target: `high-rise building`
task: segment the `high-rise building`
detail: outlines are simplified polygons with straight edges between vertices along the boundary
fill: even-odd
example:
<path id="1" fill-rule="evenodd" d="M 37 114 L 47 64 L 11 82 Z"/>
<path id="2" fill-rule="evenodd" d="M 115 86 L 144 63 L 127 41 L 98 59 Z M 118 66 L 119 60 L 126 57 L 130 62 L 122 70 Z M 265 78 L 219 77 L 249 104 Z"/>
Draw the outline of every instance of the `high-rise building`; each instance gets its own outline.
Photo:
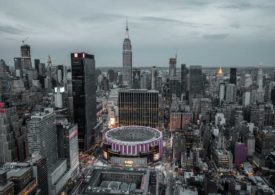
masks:
<path id="1" fill-rule="evenodd" d="M 225 95 L 225 99 L 227 103 L 234 103 L 236 99 L 236 85 L 231 83 L 227 83 L 225 89 L 226 90 Z"/>
<path id="2" fill-rule="evenodd" d="M 176 57 L 174 58 L 170 58 L 169 61 L 169 78 L 172 78 L 176 77 L 176 68 L 177 58 Z"/>
<path id="3" fill-rule="evenodd" d="M 41 154 L 43 157 L 47 158 L 47 163 L 48 167 L 49 167 L 56 163 L 57 159 L 58 159 L 57 146 L 57 137 L 55 121 L 56 117 L 54 112 L 52 108 L 45 108 L 44 111 L 38 112 L 33 113 L 29 121 L 27 121 L 27 126 L 28 130 L 27 137 L 29 152 L 30 155 L 37 153 Z"/>
<path id="4" fill-rule="evenodd" d="M 35 69 L 39 75 L 39 71 L 40 59 L 34 59 L 34 65 Z"/>
<path id="5" fill-rule="evenodd" d="M 257 79 L 257 87 L 258 85 L 257 94 L 257 102 L 262 103 L 264 102 L 264 98 L 265 92 L 263 88 L 263 76 L 262 65 L 260 64 L 258 68 Z"/>
<path id="6" fill-rule="evenodd" d="M 188 74 L 188 70 L 185 64 L 182 64 L 181 67 L 181 92 L 183 95 L 184 93 L 186 97 L 187 94 L 188 86 L 188 76 L 187 78 Z"/>
<path id="7" fill-rule="evenodd" d="M 19 161 L 23 162 L 26 158 L 26 150 L 25 133 L 25 129 L 22 128 L 22 123 L 21 119 L 20 121 L 17 114 L 16 107 L 4 107 L 3 103 L 1 101 L 0 104 L 0 164 L 2 163 L 14 161 Z"/>
<path id="8" fill-rule="evenodd" d="M 192 65 L 191 67 L 190 65 L 190 70 L 189 81 L 190 85 L 189 86 L 189 96 L 192 97 L 201 97 L 203 94 L 204 88 L 203 84 L 203 80 L 202 67 L 200 66 Z"/>
<path id="9" fill-rule="evenodd" d="M 175 78 L 173 78 L 169 80 L 169 88 L 170 96 L 171 98 L 173 94 L 177 96 L 178 97 L 180 97 L 181 93 L 181 84 L 179 80 Z"/>
<path id="10" fill-rule="evenodd" d="M 132 85 L 132 49 L 131 42 L 129 36 L 128 22 L 126 25 L 126 31 L 125 38 L 123 44 L 123 84 L 128 85 L 130 88 Z"/>
<path id="11" fill-rule="evenodd" d="M 236 144 L 235 142 L 234 153 L 234 163 L 235 165 L 239 165 L 243 163 L 246 159 L 246 147 L 244 143 L 237 142 Z"/>
<path id="12" fill-rule="evenodd" d="M 250 88 L 253 83 L 252 77 L 251 74 L 245 74 L 244 77 L 244 86 L 246 89 Z"/>
<path id="13" fill-rule="evenodd" d="M 150 89 L 150 83 L 151 85 L 150 81 L 150 77 L 149 73 L 144 71 L 144 72 L 141 73 L 141 89 Z"/>
<path id="14" fill-rule="evenodd" d="M 74 170 L 79 166 L 79 161 L 78 142 L 78 138 L 77 133 L 78 135 L 77 125 L 66 122 L 65 123 L 61 120 L 60 122 L 57 122 L 57 128 L 58 148 L 58 156 L 61 158 L 66 158 L 67 160 L 68 168 L 70 168 Z"/>
<path id="15" fill-rule="evenodd" d="M 44 157 L 43 157 L 37 153 L 35 153 L 34 155 L 33 153 L 31 160 L 33 168 L 34 177 L 38 178 L 37 179 L 38 188 L 40 189 L 42 195 L 43 194 L 48 195 L 48 174 L 47 159 Z"/>
<path id="16" fill-rule="evenodd" d="M 242 105 L 245 107 L 250 105 L 251 99 L 251 92 L 249 91 L 245 91 L 242 96 Z"/>
<path id="17" fill-rule="evenodd" d="M 0 106 L 0 149 L 0 163 L 10 162 L 13 161 L 17 161 L 18 159 L 17 152 L 17 148 L 14 136 L 13 137 L 14 134 L 10 128 L 9 120 L 8 119 L 8 115 L 5 108 L 4 109 L 3 104 L 1 101 Z"/>
<path id="18" fill-rule="evenodd" d="M 9 96 L 10 87 L 9 84 L 9 75 L 7 73 L 7 66 L 4 60 L 1 59 L 0 62 L 0 100 L 4 98 L 6 97 L 4 96 Z"/>
<path id="19" fill-rule="evenodd" d="M 230 79 L 229 83 L 234 84 L 236 85 L 237 81 L 237 74 L 236 76 L 237 72 L 237 69 L 235 68 L 230 68 Z"/>
<path id="20" fill-rule="evenodd" d="M 258 67 L 257 78 L 257 85 L 259 90 L 262 89 L 263 89 L 263 75 L 262 66 L 261 63 Z"/>
<path id="21" fill-rule="evenodd" d="M 225 82 L 224 84 L 223 82 L 219 84 L 219 101 L 221 105 L 222 103 L 225 99 Z"/>
<path id="22" fill-rule="evenodd" d="M 152 90 L 156 90 L 157 81 L 158 71 L 156 67 L 157 66 L 153 66 L 151 69 L 151 88 Z"/>
<path id="23" fill-rule="evenodd" d="M 72 82 L 73 92 L 73 102 L 74 122 L 78 124 L 78 130 L 79 150 L 85 150 L 89 149 L 95 140 L 95 133 L 93 129 L 96 124 L 96 91 L 95 60 L 93 55 L 89 54 L 82 52 L 84 53 L 71 53 Z"/>
<path id="24" fill-rule="evenodd" d="M 145 90 L 137 90 L 131 89 L 133 90 L 121 90 L 119 93 L 118 101 L 119 115 L 119 125 L 122 126 L 136 125 L 145 126 L 156 127 L 158 126 L 159 104 L 159 95 L 157 91 Z"/>
<path id="25" fill-rule="evenodd" d="M 22 45 L 21 48 L 21 60 L 22 68 L 25 69 L 30 69 L 32 68 L 31 57 L 31 50 L 30 45 L 24 44 L 26 45 Z"/>
<path id="26" fill-rule="evenodd" d="M 133 79 L 132 88 L 135 89 L 140 89 L 141 87 L 141 74 L 140 74 L 141 72 L 139 68 L 134 68 L 133 71 Z"/>

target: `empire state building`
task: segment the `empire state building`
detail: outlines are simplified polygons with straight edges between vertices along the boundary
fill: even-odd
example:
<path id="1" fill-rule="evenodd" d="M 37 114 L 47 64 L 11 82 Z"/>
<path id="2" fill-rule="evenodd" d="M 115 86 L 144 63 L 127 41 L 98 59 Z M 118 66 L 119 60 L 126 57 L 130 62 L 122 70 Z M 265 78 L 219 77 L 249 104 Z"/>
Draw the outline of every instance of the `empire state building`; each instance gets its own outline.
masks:
<path id="1" fill-rule="evenodd" d="M 131 40 L 130 42 L 129 36 L 128 23 L 126 23 L 126 29 L 125 38 L 123 44 L 123 84 L 128 85 L 130 87 L 132 87 L 132 51 Z"/>

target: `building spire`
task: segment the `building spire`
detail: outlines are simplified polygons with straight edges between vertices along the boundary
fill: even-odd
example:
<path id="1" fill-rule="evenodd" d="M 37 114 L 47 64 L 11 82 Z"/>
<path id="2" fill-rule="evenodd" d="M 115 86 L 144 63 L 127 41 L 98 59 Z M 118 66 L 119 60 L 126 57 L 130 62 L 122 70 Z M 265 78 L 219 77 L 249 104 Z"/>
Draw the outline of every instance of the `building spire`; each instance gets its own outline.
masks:
<path id="1" fill-rule="evenodd" d="M 129 34 L 128 23 L 128 19 L 126 17 L 126 27 L 125 38 L 129 39 Z"/>

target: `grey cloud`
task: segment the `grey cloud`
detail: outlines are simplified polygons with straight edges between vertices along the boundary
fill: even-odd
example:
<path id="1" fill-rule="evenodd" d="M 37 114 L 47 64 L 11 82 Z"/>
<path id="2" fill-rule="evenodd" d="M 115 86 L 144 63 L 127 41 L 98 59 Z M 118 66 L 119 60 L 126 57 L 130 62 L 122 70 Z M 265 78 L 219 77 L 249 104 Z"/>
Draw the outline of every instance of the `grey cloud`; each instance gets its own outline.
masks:
<path id="1" fill-rule="evenodd" d="M 275 57 L 272 53 L 275 49 L 274 23 L 275 19 L 275 1 L 271 0 L 267 1 L 253 0 L 254 1 L 240 0 L 144 0 L 137 1 L 115 0 L 84 0 L 80 2 L 76 0 L 50 0 L 40 3 L 36 0 L 14 0 L 0 2 L 0 54 L 8 61 L 13 64 L 13 57 L 19 55 L 20 41 L 11 40 L 30 36 L 29 42 L 32 48 L 32 56 L 47 60 L 47 54 L 51 53 L 58 63 L 65 63 L 70 64 L 69 53 L 76 50 L 83 50 L 96 54 L 97 66 L 108 65 L 121 65 L 121 50 L 124 34 L 126 17 L 128 17 L 131 39 L 133 47 L 133 65 L 160 64 L 166 65 L 170 54 L 175 48 L 184 50 L 186 54 L 182 58 L 186 63 L 217 64 L 225 63 L 230 64 L 250 64 L 259 59 L 274 64 Z M 217 54 L 211 50 L 206 52 L 200 48 L 211 47 L 222 54 L 214 58 L 218 61 L 214 61 L 212 56 Z M 241 55 L 237 51 L 247 46 L 248 57 Z M 27 13 L 22 7 L 32 10 Z M 235 57 L 226 58 L 231 55 Z"/>
<path id="2" fill-rule="evenodd" d="M 88 22 L 94 21 L 97 22 L 111 22 L 115 20 L 123 20 L 124 18 L 124 21 L 127 17 L 123 15 L 117 14 L 100 13 L 96 14 L 94 14 L 89 16 L 83 17 L 80 19 Z"/>
<path id="3" fill-rule="evenodd" d="M 204 39 L 213 40 L 222 40 L 228 37 L 230 35 L 228 34 L 225 33 L 221 34 L 212 34 L 204 35 L 203 37 Z"/>
<path id="4" fill-rule="evenodd" d="M 145 16 L 140 18 L 142 19 L 141 20 L 148 22 L 159 22 L 172 23 L 185 25 L 191 27 L 198 27 L 208 25 L 210 24 L 199 24 L 190 22 L 186 22 L 181 20 L 175 19 L 166 18 L 162 17 Z"/>
<path id="5" fill-rule="evenodd" d="M 14 35 L 18 35 L 23 33 L 24 31 L 19 29 L 12 26 L 4 25 L 0 25 L 0 33 L 2 33 Z"/>
<path id="6" fill-rule="evenodd" d="M 235 22 L 231 24 L 230 27 L 237 29 L 239 29 L 241 27 L 239 23 Z"/>
<path id="7" fill-rule="evenodd" d="M 227 9 L 236 9 L 243 10 L 252 8 L 252 4 L 248 2 L 240 2 L 236 3 L 230 1 L 228 2 L 222 3 L 217 5 L 217 7 Z"/>
<path id="8" fill-rule="evenodd" d="M 275 2 L 273 1 L 258 1 L 261 3 L 254 2 L 250 1 L 252 2 L 239 0 L 237 1 L 222 1 L 218 4 L 216 6 L 223 9 L 234 9 L 241 10 L 258 9 L 262 9 L 268 11 L 268 10 L 272 10 L 274 11 L 275 6 Z"/>

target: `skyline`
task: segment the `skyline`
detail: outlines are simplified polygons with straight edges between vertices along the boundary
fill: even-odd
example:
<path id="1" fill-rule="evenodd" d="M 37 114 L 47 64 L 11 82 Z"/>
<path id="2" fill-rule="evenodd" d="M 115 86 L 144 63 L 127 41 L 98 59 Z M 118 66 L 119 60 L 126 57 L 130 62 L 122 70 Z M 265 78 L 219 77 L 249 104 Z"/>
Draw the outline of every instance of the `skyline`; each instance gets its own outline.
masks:
<path id="1" fill-rule="evenodd" d="M 164 67 L 168 67 L 170 57 L 178 55 L 178 65 L 182 63 L 190 64 L 199 64 L 205 67 L 232 66 L 240 67 L 245 66 L 254 66 L 262 62 L 264 66 L 275 66 L 275 57 L 272 53 L 275 49 L 275 12 L 275 2 L 254 0 L 249 2 L 243 1 L 228 2 L 224 1 L 191 1 L 187 0 L 181 1 L 175 0 L 172 5 L 169 1 L 150 1 L 128 2 L 124 0 L 119 0 L 114 4 L 107 0 L 90 2 L 85 0 L 80 3 L 72 0 L 66 5 L 63 0 L 58 2 L 50 1 L 46 2 L 42 5 L 32 0 L 27 3 L 19 1 L 0 2 L 0 39 L 1 43 L 0 50 L 1 56 L 9 65 L 13 66 L 13 58 L 20 55 L 21 39 L 30 38 L 25 42 L 31 46 L 32 58 L 39 58 L 42 62 L 46 62 L 49 54 L 52 58 L 54 64 L 61 64 L 70 65 L 70 53 L 77 51 L 86 51 L 95 55 L 96 67 L 122 67 L 122 45 L 125 34 L 125 23 L 127 17 L 129 25 L 130 37 L 133 48 L 133 67 L 148 67 L 154 65 Z M 78 5 L 81 9 L 75 9 Z"/>

